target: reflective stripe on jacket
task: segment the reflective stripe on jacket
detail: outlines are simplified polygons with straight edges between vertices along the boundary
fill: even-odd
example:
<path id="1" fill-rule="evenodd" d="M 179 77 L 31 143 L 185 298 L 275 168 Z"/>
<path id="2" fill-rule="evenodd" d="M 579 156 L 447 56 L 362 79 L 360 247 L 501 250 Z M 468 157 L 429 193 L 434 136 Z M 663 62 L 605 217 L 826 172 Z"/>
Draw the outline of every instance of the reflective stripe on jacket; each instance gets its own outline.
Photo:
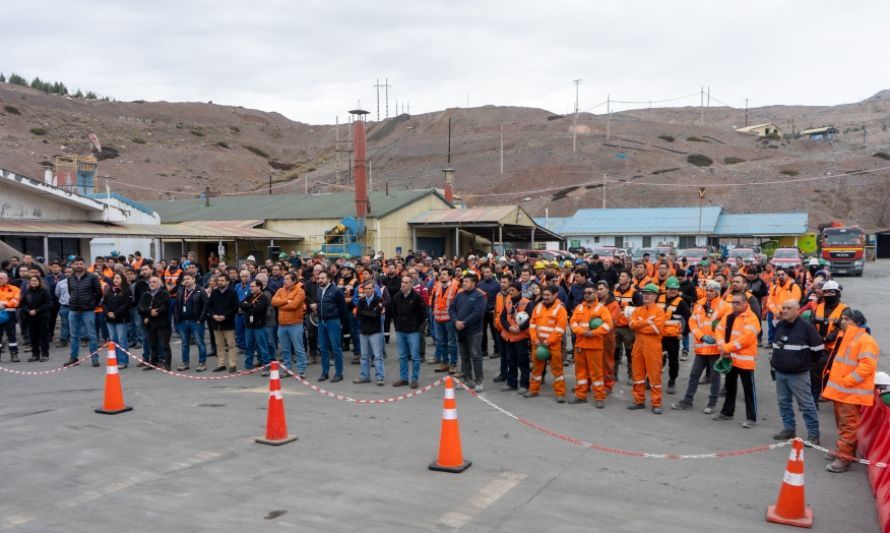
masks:
<path id="1" fill-rule="evenodd" d="M 849 322 L 845 329 L 831 367 L 828 382 L 823 394 L 826 398 L 844 403 L 871 406 L 874 401 L 874 380 L 877 368 L 879 349 L 877 342 L 862 328 Z"/>

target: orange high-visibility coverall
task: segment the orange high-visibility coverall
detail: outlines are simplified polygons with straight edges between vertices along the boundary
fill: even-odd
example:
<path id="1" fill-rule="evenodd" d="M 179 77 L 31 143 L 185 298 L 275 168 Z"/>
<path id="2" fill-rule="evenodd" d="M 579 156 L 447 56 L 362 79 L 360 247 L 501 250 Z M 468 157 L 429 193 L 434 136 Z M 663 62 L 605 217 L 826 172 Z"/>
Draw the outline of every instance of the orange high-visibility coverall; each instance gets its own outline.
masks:
<path id="1" fill-rule="evenodd" d="M 595 400 L 605 400 L 606 392 L 604 377 L 604 368 L 603 340 L 612 330 L 612 316 L 610 311 L 596 300 L 593 304 L 581 303 L 575 307 L 571 320 L 571 328 L 575 336 L 575 375 L 576 379 L 575 396 L 581 399 L 586 399 L 588 390 L 592 381 Z M 594 330 L 590 330 L 589 323 L 594 318 L 599 318 L 603 321 L 602 325 Z M 588 332 L 593 333 L 591 337 L 585 336 Z"/>
<path id="2" fill-rule="evenodd" d="M 632 351 L 633 387 L 633 401 L 637 404 L 645 403 L 645 384 L 647 377 L 651 388 L 651 399 L 652 407 L 661 407 L 662 393 L 661 389 L 662 361 L 662 340 L 664 328 L 665 316 L 664 310 L 655 303 L 636 308 L 631 316 L 630 325 L 636 335 Z"/>
<path id="3" fill-rule="evenodd" d="M 549 362 L 554 379 L 553 387 L 555 395 L 559 397 L 565 397 L 565 381 L 561 349 L 563 337 L 568 323 L 567 312 L 564 306 L 557 300 L 549 307 L 545 306 L 543 302 L 536 305 L 530 320 L 531 359 L 533 364 L 529 387 L 529 393 L 538 393 L 541 386 L 543 371 L 548 362 L 538 360 L 535 355 L 538 344 L 545 344 L 550 351 L 551 356 Z"/>

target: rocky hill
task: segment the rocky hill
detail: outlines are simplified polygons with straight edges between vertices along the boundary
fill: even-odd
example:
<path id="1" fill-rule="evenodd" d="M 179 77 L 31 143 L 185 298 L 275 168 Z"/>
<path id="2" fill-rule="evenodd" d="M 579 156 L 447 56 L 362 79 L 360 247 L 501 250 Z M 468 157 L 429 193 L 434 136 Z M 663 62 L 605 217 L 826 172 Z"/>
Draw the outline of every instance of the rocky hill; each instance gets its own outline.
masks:
<path id="1" fill-rule="evenodd" d="M 787 135 L 767 141 L 733 131 L 745 124 L 744 110 L 710 106 L 703 115 L 698 107 L 661 108 L 629 111 L 607 115 L 580 114 L 577 125 L 577 152 L 572 151 L 572 117 L 560 117 L 542 109 L 507 107 L 456 108 L 414 116 L 403 115 L 367 126 L 373 189 L 442 187 L 442 168 L 446 167 L 448 119 L 452 121 L 452 159 L 457 193 L 471 206 L 522 202 L 532 214 L 569 215 L 578 208 L 602 206 L 602 181 L 606 175 L 606 204 L 610 207 L 698 205 L 698 185 L 706 185 L 705 202 L 736 212 L 807 210 L 813 226 L 832 218 L 873 228 L 890 228 L 890 171 L 850 177 L 804 180 L 890 166 L 890 91 L 882 91 L 860 102 L 827 107 L 777 106 L 749 109 L 748 124 L 774 122 Z M 39 178 L 56 155 L 91 152 L 87 135 L 95 132 L 103 146 L 99 174 L 112 177 L 111 188 L 139 200 L 199 195 L 207 186 L 215 194 L 267 190 L 270 175 L 275 192 L 324 191 L 351 187 L 348 151 L 337 152 L 334 125 L 310 125 L 290 120 L 280 114 L 205 103 L 131 102 L 102 101 L 47 94 L 25 87 L 0 83 L 0 167 Z M 831 124 L 841 132 L 834 142 L 805 141 L 791 132 Z M 340 125 L 341 150 L 349 149 L 349 125 Z M 504 173 L 500 173 L 500 129 L 504 132 Z"/>

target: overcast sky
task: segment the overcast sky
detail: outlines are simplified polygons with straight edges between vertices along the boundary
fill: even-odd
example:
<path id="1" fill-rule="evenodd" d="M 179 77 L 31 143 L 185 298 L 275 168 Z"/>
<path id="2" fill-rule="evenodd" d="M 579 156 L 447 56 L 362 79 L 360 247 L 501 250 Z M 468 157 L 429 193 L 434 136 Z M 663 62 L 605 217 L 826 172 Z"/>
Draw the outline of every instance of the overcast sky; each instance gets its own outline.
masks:
<path id="1" fill-rule="evenodd" d="M 702 85 L 711 87 L 712 97 L 741 108 L 747 96 L 752 107 L 775 104 L 827 105 L 857 101 L 890 86 L 890 70 L 886 66 L 890 4 L 887 0 L 845 2 L 761 0 L 655 1 L 611 0 L 529 2 L 482 0 L 418 1 L 152 0 L 4 0 L 0 12 L 0 72 L 47 79 L 124 100 L 209 101 L 279 112 L 297 121 L 329 124 L 359 102 L 376 117 L 376 79 L 390 81 L 390 114 L 394 114 L 394 101 L 409 102 L 412 115 L 457 106 L 493 104 L 541 107 L 558 113 L 573 110 L 575 91 L 571 80 L 581 78 L 580 107 L 585 110 L 605 100 L 658 100 L 696 93 Z M 672 105 L 698 105 L 698 95 Z"/>

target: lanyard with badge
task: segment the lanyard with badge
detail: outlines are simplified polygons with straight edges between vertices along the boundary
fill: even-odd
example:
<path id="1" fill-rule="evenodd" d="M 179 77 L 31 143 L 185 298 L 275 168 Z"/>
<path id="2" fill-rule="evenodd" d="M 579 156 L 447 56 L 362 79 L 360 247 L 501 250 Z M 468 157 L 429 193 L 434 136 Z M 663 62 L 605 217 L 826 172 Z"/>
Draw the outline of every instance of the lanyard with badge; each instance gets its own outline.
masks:
<path id="1" fill-rule="evenodd" d="M 182 312 L 185 314 L 187 311 L 187 305 L 191 297 L 195 291 L 195 289 L 194 288 L 190 290 L 186 289 L 184 293 L 183 303 L 182 308 Z"/>

